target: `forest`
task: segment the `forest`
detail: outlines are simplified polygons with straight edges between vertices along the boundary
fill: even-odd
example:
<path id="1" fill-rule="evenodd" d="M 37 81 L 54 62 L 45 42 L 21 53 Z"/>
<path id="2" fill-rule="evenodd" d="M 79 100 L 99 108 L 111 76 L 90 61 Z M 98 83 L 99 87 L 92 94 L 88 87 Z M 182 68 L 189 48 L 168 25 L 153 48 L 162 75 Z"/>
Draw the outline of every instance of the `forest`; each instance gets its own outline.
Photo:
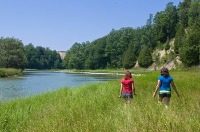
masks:
<path id="1" fill-rule="evenodd" d="M 129 69 L 134 67 L 137 61 L 139 66 L 146 68 L 148 67 L 157 60 L 153 58 L 152 54 L 155 49 L 161 48 L 166 50 L 170 48 L 169 43 L 170 40 L 175 38 L 174 45 L 174 50 L 170 54 L 172 59 L 179 56 L 184 66 L 196 66 L 200 64 L 199 58 L 200 54 L 200 2 L 198 1 L 185 0 L 183 3 L 179 3 L 178 7 L 174 6 L 172 2 L 167 3 L 165 11 L 157 12 L 154 17 L 151 13 L 145 25 L 136 29 L 130 27 L 122 28 L 118 30 L 113 30 L 107 35 L 92 42 L 76 43 L 68 50 L 63 63 L 63 67 L 71 69 L 93 69 L 116 68 L 122 68 Z"/>
<path id="2" fill-rule="evenodd" d="M 0 38 L 0 68 L 13 68 L 20 69 L 24 70 L 25 68 L 28 69 L 61 69 L 62 67 L 62 61 L 60 55 L 54 49 L 53 51 L 48 48 L 46 48 L 39 46 L 35 47 L 31 44 L 26 45 L 24 46 L 21 40 L 13 38 Z"/>
<path id="3" fill-rule="evenodd" d="M 172 60 L 178 56 L 179 56 L 182 63 L 185 67 L 200 66 L 200 0 L 185 0 L 179 3 L 178 7 L 174 6 L 173 2 L 169 2 L 164 10 L 156 13 L 156 15 L 150 14 L 146 22 L 146 25 L 139 27 L 135 29 L 131 27 L 123 27 L 118 30 L 112 29 L 110 33 L 91 42 L 74 43 L 70 49 L 66 53 L 64 60 L 62 60 L 57 52 L 40 46 L 34 47 L 31 43 L 24 46 L 22 42 L 15 38 L 0 38 L 0 67 L 26 69 L 24 68 L 37 69 L 59 69 L 63 68 L 68 69 L 93 69 L 120 68 L 131 69 L 138 63 L 139 67 L 147 68 L 152 65 L 153 62 L 158 63 L 155 56 L 153 56 L 153 52 L 157 49 L 161 49 L 168 50 L 170 47 L 169 42 L 174 38 L 174 50 L 170 52 L 169 57 Z"/>

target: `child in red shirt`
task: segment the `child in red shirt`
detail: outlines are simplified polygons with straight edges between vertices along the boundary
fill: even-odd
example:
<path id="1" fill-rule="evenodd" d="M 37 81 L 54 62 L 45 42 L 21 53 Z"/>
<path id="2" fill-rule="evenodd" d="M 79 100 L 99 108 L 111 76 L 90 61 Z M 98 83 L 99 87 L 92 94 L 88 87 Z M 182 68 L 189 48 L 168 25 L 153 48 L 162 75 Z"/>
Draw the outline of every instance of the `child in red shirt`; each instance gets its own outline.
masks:
<path id="1" fill-rule="evenodd" d="M 126 71 L 125 73 L 125 77 L 121 80 L 120 95 L 119 97 L 123 96 L 122 97 L 126 100 L 126 103 L 130 103 L 130 102 L 133 97 L 133 95 L 135 95 L 134 80 L 132 78 L 131 73 L 130 71 Z"/>

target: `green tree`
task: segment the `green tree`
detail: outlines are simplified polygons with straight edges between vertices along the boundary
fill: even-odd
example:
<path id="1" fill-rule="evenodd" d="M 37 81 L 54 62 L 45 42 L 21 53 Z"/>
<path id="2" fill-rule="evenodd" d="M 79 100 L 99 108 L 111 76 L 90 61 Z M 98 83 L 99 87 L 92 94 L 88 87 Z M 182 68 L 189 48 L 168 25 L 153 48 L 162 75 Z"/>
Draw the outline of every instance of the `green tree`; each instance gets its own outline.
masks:
<path id="1" fill-rule="evenodd" d="M 176 26 L 178 22 L 178 12 L 176 6 L 174 6 L 172 2 L 169 2 L 167 5 L 166 9 L 165 9 L 167 20 L 167 26 L 166 24 L 168 38 L 170 39 L 175 37 L 176 30 Z"/>
<path id="2" fill-rule="evenodd" d="M 105 55 L 106 38 L 106 37 L 107 36 L 103 37 L 92 42 L 90 49 L 89 56 L 87 59 L 87 68 L 94 69 L 101 69 L 106 68 L 107 64 L 107 59 Z"/>
<path id="3" fill-rule="evenodd" d="M 141 47 L 145 45 L 145 43 L 143 43 L 141 35 L 142 36 L 144 34 L 145 30 L 144 28 L 137 28 L 134 33 L 133 38 L 133 42 L 131 43 L 133 47 L 133 51 L 136 56 L 136 59 L 138 57 L 141 49 Z"/>
<path id="4" fill-rule="evenodd" d="M 63 65 L 63 68 L 69 69 L 69 63 L 70 55 L 70 51 L 68 50 L 65 55 L 62 65 Z"/>
<path id="5" fill-rule="evenodd" d="M 156 40 L 162 42 L 162 43 L 166 42 L 167 38 L 166 22 L 167 21 L 165 16 L 165 12 L 163 11 L 159 12 L 157 12 L 154 18 L 154 29 L 153 29 L 156 34 L 155 33 L 156 37 Z"/>
<path id="6" fill-rule="evenodd" d="M 5 40 L 6 39 L 2 38 L 0 40 L 0 67 L 6 67 L 6 55 L 7 51 L 6 50 L 6 45 Z"/>
<path id="7" fill-rule="evenodd" d="M 176 6 L 174 6 L 172 2 L 169 2 L 166 6 L 165 11 L 158 12 L 155 16 L 154 19 L 155 26 L 153 27 L 155 28 L 154 31 L 156 31 L 157 36 L 157 40 L 163 42 L 165 42 L 170 39 L 174 37 L 176 32 L 175 33 L 176 29 L 175 29 L 177 22 L 178 24 L 178 12 Z"/>
<path id="8" fill-rule="evenodd" d="M 76 43 L 75 44 L 74 43 L 70 49 L 70 53 L 69 64 L 69 68 L 74 69 L 84 69 L 85 56 L 84 52 L 85 54 L 84 50 L 85 52 L 85 46 L 84 44 Z"/>
<path id="9" fill-rule="evenodd" d="M 137 61 L 136 56 L 133 51 L 133 46 L 132 48 L 131 44 L 125 53 L 123 59 L 123 68 L 128 69 L 129 69 L 135 66 L 136 62 Z"/>
<path id="10" fill-rule="evenodd" d="M 121 55 L 120 37 L 121 36 L 119 31 L 115 30 L 112 30 L 108 36 L 106 40 L 105 54 L 108 59 L 109 57 L 108 63 L 111 68 L 116 68 L 118 67 L 119 55 Z"/>
<path id="11" fill-rule="evenodd" d="M 174 46 L 174 50 L 176 54 L 179 54 L 179 51 L 185 42 L 185 36 L 184 38 L 185 34 L 185 30 L 182 24 L 180 23 L 177 24 L 177 29 L 175 37 Z"/>
<path id="12" fill-rule="evenodd" d="M 57 52 L 56 50 L 51 51 L 51 50 L 48 49 L 46 52 L 48 52 L 47 56 L 48 60 L 47 58 L 48 66 L 46 67 L 53 69 L 62 69 L 63 68 L 62 65 L 62 61 L 61 57 Z"/>
<path id="13" fill-rule="evenodd" d="M 62 61 L 60 56 L 54 49 L 53 51 L 48 48 L 45 48 L 41 46 L 34 47 L 31 43 L 25 46 L 26 55 L 28 62 L 28 63 L 26 67 L 26 68 L 33 69 L 58 69 L 62 68 Z"/>
<path id="14" fill-rule="evenodd" d="M 117 68 L 122 67 L 122 61 L 123 55 L 126 50 L 133 39 L 134 30 L 132 28 L 128 27 L 126 28 L 122 28 L 119 30 L 112 30 L 108 36 L 107 37 L 106 41 L 105 54 L 106 58 L 108 58 L 108 65 L 112 68 Z"/>
<path id="15" fill-rule="evenodd" d="M 188 18 L 189 10 L 191 2 L 191 0 L 185 0 L 179 4 L 178 12 L 179 20 L 180 23 L 183 27 L 184 28 L 188 27 Z"/>
<path id="16" fill-rule="evenodd" d="M 154 49 L 156 46 L 156 41 L 155 34 L 156 34 L 153 29 L 153 25 L 154 27 L 153 22 L 153 16 L 151 13 L 149 16 L 149 20 L 148 18 L 147 23 L 144 30 L 145 30 L 145 34 L 147 41 L 145 44 L 145 45 L 149 45 L 151 49 Z"/>
<path id="17" fill-rule="evenodd" d="M 152 56 L 150 48 L 147 46 L 145 46 L 140 52 L 138 59 L 138 62 L 139 66 L 146 68 L 150 66 L 152 63 Z"/>
<path id="18" fill-rule="evenodd" d="M 193 30 L 191 34 L 188 35 L 188 38 L 187 38 L 185 43 L 181 50 L 180 56 L 183 63 L 185 65 L 190 67 L 191 66 L 195 66 L 200 64 L 199 52 L 200 42 L 200 37 L 199 39 L 200 34 L 200 30 Z"/>
<path id="19" fill-rule="evenodd" d="M 186 30 L 187 33 L 185 39 L 186 37 L 186 40 L 184 44 L 181 49 L 180 55 L 181 61 L 182 59 L 183 64 L 190 67 L 190 66 L 194 66 L 199 65 L 200 62 L 199 57 L 200 37 L 199 38 L 200 34 L 200 2 L 192 1 L 194 2 L 191 2 L 188 14 L 188 26 Z"/>
<path id="20" fill-rule="evenodd" d="M 189 18 L 188 23 L 191 28 L 196 28 L 194 29 L 198 28 L 199 30 L 200 26 L 200 2 L 192 2 L 190 7 L 189 11 L 188 15 L 189 13 Z"/>
<path id="21" fill-rule="evenodd" d="M 19 40 L 14 38 L 1 38 L 0 43 L 0 48 L 1 46 L 0 53 L 1 56 L 0 59 L 1 60 L 0 65 L 1 67 L 12 68 L 24 69 L 26 65 L 27 61 L 26 59 L 24 47 L 22 41 Z"/>

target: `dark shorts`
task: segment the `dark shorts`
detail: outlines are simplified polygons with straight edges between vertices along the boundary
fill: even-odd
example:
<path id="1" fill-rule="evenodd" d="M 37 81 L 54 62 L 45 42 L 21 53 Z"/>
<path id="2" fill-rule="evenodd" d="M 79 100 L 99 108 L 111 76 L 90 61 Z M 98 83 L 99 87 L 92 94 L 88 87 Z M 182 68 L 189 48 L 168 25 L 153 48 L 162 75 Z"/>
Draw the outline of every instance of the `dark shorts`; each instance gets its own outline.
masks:
<path id="1" fill-rule="evenodd" d="M 171 94 L 167 93 L 159 93 L 159 97 L 164 98 L 165 97 L 170 98 L 171 96 Z"/>
<path id="2" fill-rule="evenodd" d="M 123 98 L 125 99 L 129 99 L 133 98 L 133 95 L 130 93 L 123 93 Z"/>

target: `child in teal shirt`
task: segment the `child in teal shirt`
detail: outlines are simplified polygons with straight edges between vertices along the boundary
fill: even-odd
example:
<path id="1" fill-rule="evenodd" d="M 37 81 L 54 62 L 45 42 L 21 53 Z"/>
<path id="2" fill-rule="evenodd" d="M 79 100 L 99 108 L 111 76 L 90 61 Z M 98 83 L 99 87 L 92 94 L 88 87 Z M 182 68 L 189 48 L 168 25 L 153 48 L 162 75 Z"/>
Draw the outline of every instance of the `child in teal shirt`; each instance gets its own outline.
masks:
<path id="1" fill-rule="evenodd" d="M 161 76 L 159 76 L 158 81 L 158 83 L 155 90 L 153 94 L 153 96 L 154 98 L 159 88 L 158 103 L 161 103 L 164 98 L 165 106 L 168 107 L 170 101 L 171 95 L 171 89 L 170 85 L 172 86 L 178 97 L 179 95 L 179 94 L 173 81 L 173 79 L 169 74 L 169 72 L 167 68 L 162 68 L 161 71 Z"/>

